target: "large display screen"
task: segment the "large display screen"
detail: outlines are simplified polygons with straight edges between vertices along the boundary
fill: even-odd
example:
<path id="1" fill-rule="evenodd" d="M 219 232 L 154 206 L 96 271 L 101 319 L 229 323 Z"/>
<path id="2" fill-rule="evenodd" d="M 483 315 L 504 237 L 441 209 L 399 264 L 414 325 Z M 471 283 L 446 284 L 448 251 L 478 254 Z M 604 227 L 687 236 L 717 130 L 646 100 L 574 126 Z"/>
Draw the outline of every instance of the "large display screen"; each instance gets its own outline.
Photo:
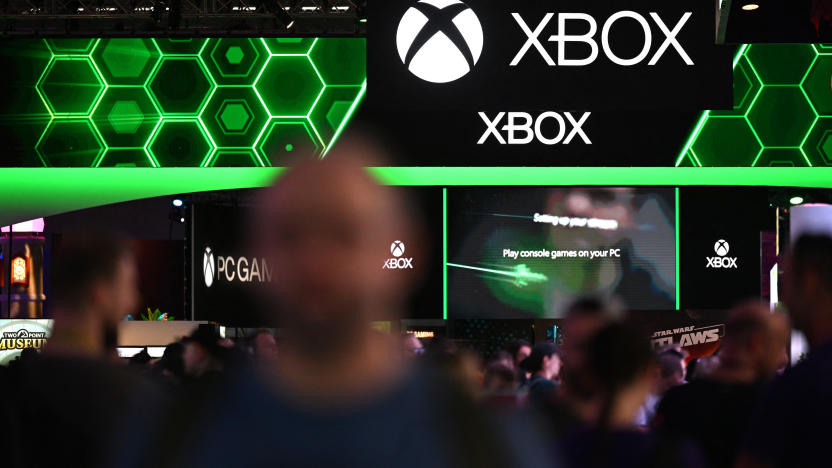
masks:
<path id="1" fill-rule="evenodd" d="M 448 191 L 448 318 L 524 318 L 559 317 L 565 307 L 576 295 L 591 294 L 616 297 L 629 309 L 653 310 L 674 309 L 676 302 L 676 218 L 674 189 L 602 188 L 536 188 L 454 189 Z"/>

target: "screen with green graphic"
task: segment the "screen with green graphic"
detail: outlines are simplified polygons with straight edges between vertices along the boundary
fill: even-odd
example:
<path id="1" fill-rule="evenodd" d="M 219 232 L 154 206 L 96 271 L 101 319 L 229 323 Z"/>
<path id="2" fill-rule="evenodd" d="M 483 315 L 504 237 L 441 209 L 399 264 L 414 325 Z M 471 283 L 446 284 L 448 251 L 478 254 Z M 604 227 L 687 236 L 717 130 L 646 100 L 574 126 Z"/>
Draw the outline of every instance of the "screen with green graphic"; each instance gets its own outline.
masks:
<path id="1" fill-rule="evenodd" d="M 447 193 L 447 273 L 448 283 L 447 314 L 449 318 L 557 318 L 576 295 L 591 294 L 618 297 L 629 310 L 668 310 L 676 307 L 676 218 L 674 189 L 608 188 L 535 188 L 487 188 L 449 189 Z"/>
<path id="2" fill-rule="evenodd" d="M 816 44 L 754 44 L 740 47 L 734 61 L 734 110 L 703 112 L 676 162 L 676 166 L 832 166 L 832 45 Z"/>
<path id="3" fill-rule="evenodd" d="M 279 166 L 296 156 L 323 157 L 343 130 L 366 90 L 365 38 L 228 38 L 172 39 L 114 38 L 88 39 L 7 40 L 0 43 L 0 58 L 4 71 L 2 101 L 0 105 L 0 128 L 6 147 L 0 166 L 90 167 L 148 167 Z"/>

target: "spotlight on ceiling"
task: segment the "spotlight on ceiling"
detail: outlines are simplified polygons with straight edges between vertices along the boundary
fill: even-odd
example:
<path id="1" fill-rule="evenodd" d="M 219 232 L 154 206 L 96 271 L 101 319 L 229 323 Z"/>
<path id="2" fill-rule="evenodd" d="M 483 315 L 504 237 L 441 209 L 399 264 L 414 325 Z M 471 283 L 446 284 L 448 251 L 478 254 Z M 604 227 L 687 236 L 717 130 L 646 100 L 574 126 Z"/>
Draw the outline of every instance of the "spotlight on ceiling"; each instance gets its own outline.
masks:
<path id="1" fill-rule="evenodd" d="M 287 30 L 293 28 L 295 21 L 284 8 L 279 6 L 273 11 L 278 21 L 284 25 Z"/>
<path id="2" fill-rule="evenodd" d="M 747 11 L 751 11 L 756 10 L 760 8 L 759 4 L 752 2 L 746 2 L 748 3 L 744 3 L 741 7 L 742 10 Z"/>
<path id="3" fill-rule="evenodd" d="M 791 205 L 799 205 L 803 203 L 804 203 L 804 198 L 800 196 L 795 196 L 791 197 L 789 201 L 790 201 Z"/>

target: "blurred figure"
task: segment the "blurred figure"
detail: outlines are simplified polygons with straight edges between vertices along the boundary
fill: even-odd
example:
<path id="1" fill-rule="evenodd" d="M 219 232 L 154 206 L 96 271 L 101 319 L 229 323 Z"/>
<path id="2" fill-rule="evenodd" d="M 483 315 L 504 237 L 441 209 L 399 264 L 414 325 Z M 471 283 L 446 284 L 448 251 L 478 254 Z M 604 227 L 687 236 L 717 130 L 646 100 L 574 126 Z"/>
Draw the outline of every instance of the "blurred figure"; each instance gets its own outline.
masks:
<path id="1" fill-rule="evenodd" d="M 272 364 L 276 361 L 278 354 L 278 345 L 274 335 L 270 330 L 262 329 L 256 332 L 252 338 L 252 348 L 254 359 L 258 362 L 266 364 Z"/>
<path id="2" fill-rule="evenodd" d="M 398 319 L 410 280 L 399 271 L 383 269 L 392 242 L 414 232 L 407 210 L 390 189 L 379 185 L 358 163 L 334 154 L 323 161 L 305 162 L 284 172 L 273 187 L 265 191 L 255 224 L 256 243 L 271 272 L 272 281 L 262 291 L 273 307 L 277 324 L 282 330 L 280 356 L 269 372 L 243 367 L 234 370 L 213 402 L 177 429 L 162 422 L 170 434 L 188 434 L 185 438 L 159 437 L 168 444 L 150 453 L 125 454 L 120 460 L 127 465 L 193 467 L 230 466 L 457 467 L 535 466 L 528 461 L 534 452 L 511 453 L 511 446 L 502 442 L 494 425 L 448 377 L 416 367 L 402 356 L 400 337 L 375 331 L 369 323 Z M 345 156 L 374 155 L 379 151 L 366 143 L 341 142 L 338 148 Z M 408 243 L 408 251 L 418 257 L 419 245 Z"/>
<path id="3" fill-rule="evenodd" d="M 130 366 L 134 366 L 143 369 L 148 367 L 152 363 L 152 358 L 149 353 L 146 347 L 138 353 L 129 358 L 128 362 Z"/>
<path id="4" fill-rule="evenodd" d="M 692 445 L 656 437 L 635 428 L 633 421 L 652 384 L 652 369 L 654 365 L 654 356 L 644 336 L 636 330 L 618 323 L 613 323 L 600 329 L 587 344 L 585 357 L 588 366 L 585 377 L 590 384 L 589 390 L 596 412 L 586 428 L 567 436 L 562 442 L 564 451 L 574 467 L 704 467 L 701 457 Z"/>
<path id="5" fill-rule="evenodd" d="M 561 353 L 557 345 L 547 342 L 535 344 L 529 357 L 520 363 L 520 367 L 532 376 L 520 387 L 527 395 L 529 401 L 533 404 L 543 404 L 552 398 L 558 385 L 562 363 Z"/>
<path id="6" fill-rule="evenodd" d="M 689 437 L 697 441 L 712 468 L 728 468 L 734 465 L 742 436 L 745 432 L 755 404 L 765 384 L 773 378 L 788 345 L 789 333 L 788 324 L 782 315 L 770 313 L 768 305 L 756 302 L 743 305 L 735 309 L 726 321 L 726 329 L 720 350 L 720 365 L 710 376 L 670 389 L 659 404 L 653 426 L 665 434 Z"/>
<path id="7" fill-rule="evenodd" d="M 807 358 L 788 370 L 767 389 L 749 425 L 749 433 L 743 445 L 743 451 L 737 467 L 797 467 L 808 468 L 829 466 L 828 444 L 830 431 L 829 422 L 832 418 L 832 337 L 832 238 L 820 235 L 806 235 L 796 240 L 784 263 L 782 290 L 782 297 L 795 327 L 806 335 L 811 350 Z"/>
<path id="8" fill-rule="evenodd" d="M 418 356 L 424 354 L 425 349 L 420 339 L 414 335 L 410 334 L 404 334 L 402 337 L 402 344 L 405 356 L 408 357 L 413 357 Z"/>
<path id="9" fill-rule="evenodd" d="M 517 390 L 517 376 L 514 368 L 501 361 L 496 360 L 489 363 L 486 367 L 483 379 L 483 392 L 486 404 L 499 407 L 514 407 L 518 405 L 519 401 L 519 396 Z"/>
<path id="10" fill-rule="evenodd" d="M 168 390 L 173 389 L 178 390 L 185 376 L 184 363 L 184 352 L 185 346 L 180 342 L 175 342 L 166 346 L 165 350 L 162 357 L 154 366 L 154 371 L 156 376 Z"/>
<path id="11" fill-rule="evenodd" d="M 530 343 L 525 340 L 519 339 L 507 343 L 504 350 L 511 356 L 514 361 L 513 365 L 516 367 L 531 354 L 532 348 Z"/>
<path id="12" fill-rule="evenodd" d="M 520 368 L 520 363 L 530 355 L 532 349 L 531 345 L 527 340 L 517 339 L 506 344 L 505 349 L 511 356 L 513 360 L 513 367 L 517 370 L 519 382 L 522 384 L 529 378 L 529 373 Z"/>
<path id="13" fill-rule="evenodd" d="M 653 370 L 651 378 L 652 382 L 650 391 L 636 416 L 635 424 L 646 429 L 651 425 L 656 413 L 656 407 L 663 396 L 670 389 L 685 383 L 686 370 L 685 361 L 686 352 L 677 347 L 670 347 L 660 350 L 657 356 L 657 364 Z"/>
<path id="14" fill-rule="evenodd" d="M 115 364 L 116 326 L 122 318 L 135 310 L 137 305 L 136 268 L 133 256 L 126 244 L 114 239 L 89 235 L 63 238 L 56 253 L 51 274 L 51 305 L 55 321 L 52 335 L 40 355 L 21 363 L 3 384 L 5 394 L 0 402 L 10 422 L 0 441 L 0 451 L 4 457 L 3 466 L 50 467 L 59 466 L 100 467 L 114 434 L 124 423 L 126 416 L 135 414 L 141 397 L 142 404 L 154 405 L 159 403 L 160 395 L 129 369 Z"/>
<path id="15" fill-rule="evenodd" d="M 672 350 L 661 352 L 658 356 L 658 363 L 660 371 L 655 393 L 660 396 L 672 388 L 684 384 L 686 375 L 686 368 L 683 355 L 677 351 Z"/>
<path id="16" fill-rule="evenodd" d="M 588 344 L 597 331 L 620 318 L 621 312 L 615 304 L 606 302 L 594 297 L 584 297 L 574 301 L 565 311 L 563 354 L 563 384 L 558 389 L 559 410 L 551 414 L 557 414 L 558 425 L 569 425 L 581 421 L 591 420 L 594 416 L 594 410 L 590 395 L 593 383 L 587 373 L 589 368 L 586 353 Z"/>
<path id="17" fill-rule="evenodd" d="M 211 325 L 199 325 L 191 335 L 183 340 L 184 348 L 183 356 L 184 372 L 188 378 L 210 380 L 217 378 L 224 368 L 226 358 L 229 350 L 221 345 L 221 337 Z"/>
<path id="18" fill-rule="evenodd" d="M 508 367 L 513 370 L 515 369 L 515 365 L 514 360 L 511 354 L 503 350 L 499 350 L 494 353 L 490 360 L 490 363 L 499 363 L 503 365 Z"/>

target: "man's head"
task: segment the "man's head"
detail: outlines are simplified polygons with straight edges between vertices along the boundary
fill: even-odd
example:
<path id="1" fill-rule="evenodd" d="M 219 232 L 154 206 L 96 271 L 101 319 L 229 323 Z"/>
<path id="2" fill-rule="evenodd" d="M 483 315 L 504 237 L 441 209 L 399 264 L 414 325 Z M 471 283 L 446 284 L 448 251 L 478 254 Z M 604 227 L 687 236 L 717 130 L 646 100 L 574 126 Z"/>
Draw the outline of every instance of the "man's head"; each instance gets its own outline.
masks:
<path id="1" fill-rule="evenodd" d="M 261 362 L 272 362 L 277 359 L 278 351 L 277 342 L 273 333 L 269 330 L 263 329 L 256 332 L 252 339 L 252 348 L 255 359 Z"/>
<path id="2" fill-rule="evenodd" d="M 783 298 L 795 327 L 808 335 L 810 339 L 819 331 L 818 325 L 824 323 L 824 330 L 830 328 L 828 324 L 832 321 L 832 238 L 821 235 L 804 235 L 796 241 L 786 259 L 784 266 Z M 819 340 L 825 341 L 832 338 L 832 336 L 818 336 Z"/>
<path id="3" fill-rule="evenodd" d="M 516 367 L 530 355 L 532 350 L 531 344 L 525 340 L 519 339 L 510 342 L 506 345 L 505 349 L 511 356 L 513 360 L 513 365 Z"/>
<path id="4" fill-rule="evenodd" d="M 114 238 L 87 235 L 66 237 L 60 241 L 51 275 L 51 298 L 56 307 L 64 317 L 81 320 L 100 320 L 107 324 L 114 325 L 130 313 L 134 313 L 138 303 L 137 270 L 133 255 L 127 244 Z"/>
<path id="5" fill-rule="evenodd" d="M 559 378 L 562 365 L 561 353 L 559 348 L 555 344 L 547 342 L 537 343 L 532 349 L 531 353 L 519 366 L 531 374 L 537 374 L 547 379 L 554 380 Z"/>
<path id="6" fill-rule="evenodd" d="M 773 377 L 777 369 L 781 367 L 786 359 L 789 339 L 789 325 L 787 319 L 781 313 L 772 313 L 765 304 L 754 302 L 744 304 L 734 309 L 726 322 L 726 332 L 720 348 L 720 364 L 725 370 L 740 371 L 752 380 L 767 379 Z"/>
<path id="7" fill-rule="evenodd" d="M 190 336 L 183 340 L 184 346 L 183 358 L 185 374 L 191 377 L 199 377 L 210 371 L 220 370 L 222 368 L 223 360 L 227 351 L 220 344 L 220 335 L 210 326 L 199 326 Z"/>
<path id="8" fill-rule="evenodd" d="M 685 370 L 684 357 L 672 351 L 666 351 L 658 355 L 658 366 L 660 371 L 659 380 L 655 389 L 657 394 L 662 394 L 671 388 L 683 384 L 685 379 Z"/>
<path id="9" fill-rule="evenodd" d="M 339 146 L 340 153 L 323 161 L 305 162 L 286 171 L 271 188 L 265 191 L 255 225 L 257 244 L 268 263 L 273 278 L 266 295 L 280 310 L 279 322 L 296 337 L 317 342 L 311 347 L 319 349 L 338 347 L 338 342 L 354 334 L 373 320 L 388 320 L 395 317 L 407 279 L 400 271 L 383 269 L 392 242 L 409 235 L 409 218 L 401 202 L 389 188 L 379 185 L 361 165 L 357 157 L 379 151 L 370 145 L 342 142 Z M 407 244 L 409 254 L 417 247 Z"/>
<path id="10" fill-rule="evenodd" d="M 422 354 L 426 351 L 421 341 L 415 335 L 411 334 L 404 334 L 402 337 L 402 348 L 405 358 L 411 358 Z"/>

